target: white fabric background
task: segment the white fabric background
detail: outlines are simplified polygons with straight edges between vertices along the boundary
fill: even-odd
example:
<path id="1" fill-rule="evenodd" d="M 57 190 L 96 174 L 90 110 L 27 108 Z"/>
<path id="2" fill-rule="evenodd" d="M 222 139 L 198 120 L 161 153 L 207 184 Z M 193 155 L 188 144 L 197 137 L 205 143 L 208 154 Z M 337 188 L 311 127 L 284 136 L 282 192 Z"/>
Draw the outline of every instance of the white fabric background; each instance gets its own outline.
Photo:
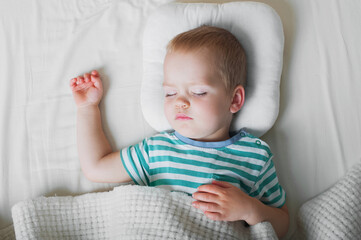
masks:
<path id="1" fill-rule="evenodd" d="M 41 0 L 0 0 L 0 230 L 11 224 L 11 206 L 24 199 L 39 196 L 68 195 L 110 189 L 113 185 L 92 183 L 85 179 L 80 170 L 76 148 L 76 111 L 68 85 L 71 78 L 93 69 L 99 69 L 105 84 L 105 95 L 101 105 L 104 128 L 114 150 L 137 142 L 154 132 L 144 120 L 141 113 L 139 96 L 142 71 L 142 55 L 141 46 L 143 25 L 149 13 L 158 6 L 172 0 L 77 0 L 71 1 Z M 291 211 L 292 225 L 289 238 L 295 230 L 294 220 L 297 211 L 302 203 L 325 190 L 332 185 L 361 158 L 361 44 L 361 2 L 357 0 L 342 1 L 338 0 L 263 0 L 277 11 L 283 22 L 285 37 L 284 63 L 281 84 L 280 113 L 274 127 L 262 138 L 270 144 L 275 156 L 275 163 L 280 180 L 288 195 L 287 203 Z"/>

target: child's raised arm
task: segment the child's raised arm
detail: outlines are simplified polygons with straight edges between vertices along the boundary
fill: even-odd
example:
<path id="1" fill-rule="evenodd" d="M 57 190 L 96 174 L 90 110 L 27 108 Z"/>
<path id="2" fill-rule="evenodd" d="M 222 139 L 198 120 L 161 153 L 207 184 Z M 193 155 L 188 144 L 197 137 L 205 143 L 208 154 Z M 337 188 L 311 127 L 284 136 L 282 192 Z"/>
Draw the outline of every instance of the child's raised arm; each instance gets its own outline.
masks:
<path id="1" fill-rule="evenodd" d="M 103 131 L 102 127 L 100 111 L 98 105 L 102 97 L 103 91 L 102 83 L 98 71 L 92 71 L 91 74 L 88 73 L 73 79 L 70 82 L 70 86 L 72 90 L 74 99 L 77 106 L 77 143 L 80 162 L 82 170 L 88 179 L 95 182 L 126 182 L 131 181 L 131 179 L 124 168 L 120 158 L 119 152 L 113 152 L 109 143 Z"/>

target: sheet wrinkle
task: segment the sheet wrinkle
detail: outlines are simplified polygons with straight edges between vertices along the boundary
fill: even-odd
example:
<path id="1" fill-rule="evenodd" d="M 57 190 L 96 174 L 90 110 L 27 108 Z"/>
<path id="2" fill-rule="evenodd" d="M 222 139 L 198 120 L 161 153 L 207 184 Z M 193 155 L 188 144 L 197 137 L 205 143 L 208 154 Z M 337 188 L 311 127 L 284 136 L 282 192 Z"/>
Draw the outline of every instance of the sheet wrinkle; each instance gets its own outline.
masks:
<path id="1" fill-rule="evenodd" d="M 346 92 L 353 92 L 353 87 L 347 83 L 351 82 L 352 77 L 350 73 L 352 70 L 353 61 L 351 60 L 351 56 L 347 46 L 350 45 L 344 38 L 343 29 L 342 25 L 344 17 L 341 17 L 341 6 L 339 1 L 335 1 L 336 7 L 333 8 L 335 14 L 331 14 L 337 16 L 336 23 L 337 27 L 337 31 L 340 41 L 338 41 L 340 49 L 339 50 L 343 55 L 341 59 L 341 64 L 345 66 L 350 69 L 343 74 L 346 80 L 344 86 L 350 90 Z M 340 120 L 339 114 L 334 114 L 334 119 L 335 117 L 338 127 L 337 125 L 339 143 L 341 147 L 341 151 L 342 157 L 341 159 L 343 168 L 343 173 L 346 173 L 347 159 L 345 151 L 344 141 L 341 141 L 341 137 L 342 122 L 345 122 Z M 357 97 L 359 94 L 350 94 L 349 96 Z M 335 97 L 332 99 L 338 99 Z M 357 111 L 357 107 L 355 110 Z M 333 58 L 328 58 L 331 59 Z"/>
<path id="2" fill-rule="evenodd" d="M 355 109 L 350 111 L 355 113 L 357 121 L 356 122 L 354 133 L 359 133 L 358 139 L 361 139 L 361 96 L 358 92 L 361 88 L 361 82 L 359 78 L 355 73 L 359 67 L 355 67 L 355 62 L 358 63 L 361 61 L 360 55 L 356 56 L 356 58 L 352 58 L 356 55 L 349 51 L 349 49 L 353 42 L 351 41 L 346 41 L 345 36 L 343 29 L 348 26 L 344 20 L 349 19 L 349 16 L 342 16 L 341 10 L 343 6 L 340 2 L 336 1 L 337 7 L 335 10 L 338 12 L 334 15 L 337 16 L 337 24 L 339 33 L 342 39 L 342 47 L 347 56 L 345 61 L 347 61 L 345 65 L 349 67 L 349 71 L 344 71 L 345 79 L 350 81 L 342 81 L 349 85 L 347 85 L 349 96 L 352 100 L 351 102 L 355 105 Z M 357 9 L 361 9 L 360 1 L 353 1 L 353 3 L 357 3 L 357 6 L 353 6 L 353 10 Z M 361 146 L 361 142 L 359 142 L 358 146 Z M 345 163 L 347 167 L 350 164 Z M 360 16 L 358 20 L 361 20 Z M 359 74 L 361 71 L 358 70 Z M 351 13 L 354 14 L 354 12 Z M 344 63 L 344 61 L 341 62 Z"/>
<path id="3" fill-rule="evenodd" d="M 345 35 L 343 29 L 345 29 L 349 16 L 346 16 L 341 13 L 342 6 L 339 1 L 334 1 L 336 6 L 333 8 L 333 12 L 332 16 L 336 16 L 336 28 L 340 41 L 338 41 L 339 45 L 339 52 L 343 53 L 340 63 L 350 70 L 344 72 L 343 75 L 344 79 L 341 81 L 344 83 L 343 87 L 346 88 L 345 92 L 350 94 L 346 97 L 350 97 L 353 101 L 355 109 L 348 109 L 343 111 L 350 112 L 354 112 L 358 113 L 356 117 L 359 121 L 356 121 L 355 132 L 360 133 L 359 136 L 361 136 L 360 124 L 361 122 L 359 116 L 361 112 L 361 100 L 360 96 L 357 92 L 357 90 L 361 89 L 361 85 L 359 79 L 351 74 L 355 72 L 354 69 L 354 63 L 352 54 L 349 50 L 349 46 L 352 46 L 352 41 L 345 40 Z M 346 157 L 344 141 L 342 141 L 342 153 L 345 158 L 342 158 L 343 162 L 343 166 L 348 166 L 347 162 Z M 335 119 L 337 119 L 338 127 L 337 129 L 341 129 L 344 121 L 341 121 L 340 118 L 335 115 Z M 343 173 L 347 170 L 343 169 Z M 352 81 L 354 79 L 357 81 Z M 361 145 L 361 141 L 359 145 Z"/>
<path id="4" fill-rule="evenodd" d="M 82 19 L 91 18 L 96 15 L 108 9 L 113 0 L 77 0 L 75 1 L 60 1 L 60 3 L 64 6 L 60 9 L 63 9 L 65 14 L 69 14 L 70 18 L 79 20 Z"/>
<path id="5" fill-rule="evenodd" d="M 12 170 L 19 165 L 14 157 L 21 155 L 12 151 L 20 151 L 24 148 L 21 146 L 10 146 L 9 142 L 16 137 L 18 145 L 23 143 L 22 130 L 21 112 L 23 111 L 23 105 L 25 100 L 24 95 L 25 86 L 18 80 L 22 79 L 22 72 L 18 69 L 22 69 L 24 65 L 23 54 L 24 50 L 24 36 L 22 32 L 23 26 L 21 22 L 17 19 L 12 22 L 10 18 L 1 17 L 0 51 L 0 77 L 1 81 L 0 90 L 0 130 L 1 134 L 0 145 L 0 223 L 0 229 L 4 226 L 9 224 L 9 222 L 2 223 L 2 218 L 7 216 L 3 209 L 9 210 L 9 206 L 13 203 L 10 198 L 14 196 L 14 182 L 12 179 L 20 175 Z M 13 126 L 15 121 L 19 126 Z M 16 46 L 18 51 L 13 51 Z"/>
<path id="6" fill-rule="evenodd" d="M 318 28 L 317 24 L 314 25 L 316 31 L 314 31 L 314 35 L 316 38 L 317 47 L 320 59 L 320 80 L 323 87 L 322 89 L 326 89 L 326 91 L 323 90 L 322 93 L 325 100 L 325 104 L 326 114 L 332 116 L 328 118 L 330 123 L 332 127 L 330 132 L 334 134 L 334 136 L 332 139 L 336 141 L 336 144 L 334 144 L 334 148 L 337 148 L 337 159 L 342 162 L 341 167 L 339 163 L 337 167 L 340 167 L 342 172 L 345 173 L 345 156 L 342 145 L 341 138 L 342 140 L 340 131 L 338 127 L 338 117 L 336 113 L 335 106 L 336 106 L 335 102 L 336 98 L 331 95 L 333 89 L 330 80 L 329 70 L 331 65 L 330 60 L 327 49 L 323 43 L 322 39 L 322 35 L 323 29 Z M 318 4 L 320 4 L 313 1 L 310 1 L 313 6 L 312 10 L 314 22 L 320 22 L 315 19 L 321 16 L 322 18 L 322 13 L 316 14 L 314 10 L 320 9 L 325 10 L 324 8 L 320 8 Z"/>

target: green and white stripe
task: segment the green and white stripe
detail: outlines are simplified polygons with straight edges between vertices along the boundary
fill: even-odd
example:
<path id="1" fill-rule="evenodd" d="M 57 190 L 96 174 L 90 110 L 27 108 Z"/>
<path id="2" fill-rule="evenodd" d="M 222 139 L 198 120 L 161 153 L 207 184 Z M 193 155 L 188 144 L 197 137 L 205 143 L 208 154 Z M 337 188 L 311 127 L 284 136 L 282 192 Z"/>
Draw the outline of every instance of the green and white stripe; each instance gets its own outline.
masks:
<path id="1" fill-rule="evenodd" d="M 267 144 L 261 140 L 243 131 L 242 131 L 229 140 L 222 142 L 208 144 L 203 146 L 201 142 L 197 142 L 179 135 L 178 133 L 170 132 L 172 133 L 163 132 L 144 140 L 139 144 L 126 148 L 121 151 L 121 159 L 128 173 L 136 184 L 152 186 L 164 188 L 174 191 L 181 191 L 190 194 L 194 193 L 199 186 L 205 184 L 209 184 L 214 180 L 226 181 L 240 188 L 249 195 L 258 199 L 270 206 L 281 207 L 285 201 L 285 194 L 282 188 L 279 184 L 275 169 L 272 160 L 272 154 Z"/>

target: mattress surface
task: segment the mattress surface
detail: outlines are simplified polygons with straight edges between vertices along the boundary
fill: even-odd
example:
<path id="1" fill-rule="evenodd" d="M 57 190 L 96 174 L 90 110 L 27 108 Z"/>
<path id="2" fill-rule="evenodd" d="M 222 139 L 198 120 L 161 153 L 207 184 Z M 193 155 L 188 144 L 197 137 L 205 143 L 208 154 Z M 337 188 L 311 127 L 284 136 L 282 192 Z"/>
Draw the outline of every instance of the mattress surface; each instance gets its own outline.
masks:
<path id="1" fill-rule="evenodd" d="M 136 143 L 155 132 L 144 120 L 140 106 L 140 87 L 142 76 L 142 34 L 147 16 L 159 6 L 171 0 L 116 0 L 32 1 L 20 0 L 10 1 L 0 0 L 0 190 L 0 230 L 11 224 L 11 207 L 19 201 L 39 196 L 64 196 L 111 189 L 115 185 L 90 183 L 81 173 L 76 146 L 76 109 L 69 86 L 69 79 L 96 68 L 104 79 L 105 95 L 100 105 L 104 128 L 114 150 Z M 270 146 L 274 154 L 274 160 L 280 181 L 287 193 L 287 202 L 291 216 L 290 238 L 295 228 L 295 215 L 301 204 L 329 188 L 361 159 L 361 44 L 361 2 L 357 0 L 342 1 L 338 0 L 268 0 L 264 2 L 273 7 L 280 16 L 283 23 L 285 42 L 280 98 L 280 112 L 275 125 L 263 138 Z"/>

